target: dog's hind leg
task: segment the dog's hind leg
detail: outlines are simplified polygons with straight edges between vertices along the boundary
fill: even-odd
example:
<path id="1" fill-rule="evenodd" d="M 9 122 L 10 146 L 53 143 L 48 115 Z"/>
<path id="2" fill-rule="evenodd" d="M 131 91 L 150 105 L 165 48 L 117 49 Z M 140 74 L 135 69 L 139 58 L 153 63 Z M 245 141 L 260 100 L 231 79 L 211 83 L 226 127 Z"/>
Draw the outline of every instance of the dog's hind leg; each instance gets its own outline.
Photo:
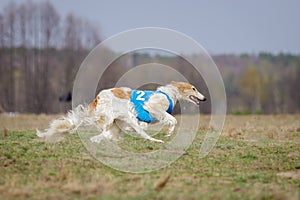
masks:
<path id="1" fill-rule="evenodd" d="M 102 131 L 100 134 L 92 137 L 89 139 L 93 142 L 99 143 L 104 139 L 112 140 L 114 141 L 119 139 L 120 128 L 118 127 L 113 118 L 106 116 L 100 116 L 96 123 L 96 127 L 100 130 L 98 131 Z"/>
<path id="2" fill-rule="evenodd" d="M 120 130 L 120 128 L 115 124 L 117 123 L 114 123 L 105 130 L 100 134 L 92 137 L 90 139 L 92 142 L 99 143 L 103 140 L 105 139 L 114 141 L 118 141 L 120 138 L 120 134 L 119 136 Z"/>

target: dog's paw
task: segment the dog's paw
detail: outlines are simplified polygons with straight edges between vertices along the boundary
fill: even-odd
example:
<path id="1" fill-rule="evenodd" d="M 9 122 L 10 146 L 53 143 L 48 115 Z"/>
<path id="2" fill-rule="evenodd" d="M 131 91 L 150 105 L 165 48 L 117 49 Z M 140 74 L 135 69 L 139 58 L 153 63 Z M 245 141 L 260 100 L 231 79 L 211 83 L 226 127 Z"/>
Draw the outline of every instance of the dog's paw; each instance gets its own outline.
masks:
<path id="1" fill-rule="evenodd" d="M 162 140 L 157 139 L 153 138 L 150 139 L 152 142 L 163 143 L 165 142 Z"/>
<path id="2" fill-rule="evenodd" d="M 148 123 L 144 122 L 139 122 L 140 127 L 144 130 L 147 130 L 148 128 Z"/>
<path id="3" fill-rule="evenodd" d="M 165 137 L 169 137 L 173 134 L 171 133 L 169 133 L 165 135 Z"/>
<path id="4" fill-rule="evenodd" d="M 165 137 L 169 137 L 173 135 L 174 131 L 174 128 L 173 128 L 169 130 L 168 130 L 165 136 Z"/>
<path id="5" fill-rule="evenodd" d="M 171 126 L 168 130 L 165 136 L 168 137 L 170 137 L 174 132 L 175 126 Z"/>
<path id="6" fill-rule="evenodd" d="M 96 143 L 100 143 L 104 138 L 102 135 L 97 135 L 90 138 L 91 143 L 92 142 Z"/>

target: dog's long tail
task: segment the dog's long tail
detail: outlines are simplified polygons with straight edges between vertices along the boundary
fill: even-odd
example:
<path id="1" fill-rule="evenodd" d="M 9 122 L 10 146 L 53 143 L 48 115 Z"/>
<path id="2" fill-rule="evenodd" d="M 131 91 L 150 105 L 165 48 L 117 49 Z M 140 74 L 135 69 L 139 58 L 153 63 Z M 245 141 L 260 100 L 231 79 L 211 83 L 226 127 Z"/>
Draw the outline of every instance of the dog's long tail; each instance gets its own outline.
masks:
<path id="1" fill-rule="evenodd" d="M 53 137 L 61 135 L 68 132 L 70 133 L 74 133 L 80 125 L 92 123 L 92 119 L 89 117 L 90 113 L 88 107 L 88 106 L 79 105 L 74 109 L 68 112 L 67 115 L 61 118 L 53 120 L 50 124 L 50 127 L 43 132 L 36 129 L 36 133 L 38 137 L 47 138 L 53 138 Z"/>

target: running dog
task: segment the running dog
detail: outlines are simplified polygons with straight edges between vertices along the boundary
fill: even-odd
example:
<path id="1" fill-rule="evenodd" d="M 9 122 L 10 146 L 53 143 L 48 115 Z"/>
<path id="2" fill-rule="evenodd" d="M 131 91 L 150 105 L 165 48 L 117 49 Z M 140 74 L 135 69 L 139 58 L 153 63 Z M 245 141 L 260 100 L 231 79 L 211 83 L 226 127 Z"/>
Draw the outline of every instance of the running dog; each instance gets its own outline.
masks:
<path id="1" fill-rule="evenodd" d="M 85 106 L 81 105 L 68 112 L 67 116 L 51 121 L 50 128 L 43 132 L 37 131 L 37 136 L 46 138 L 46 139 L 65 132 L 74 133 L 80 125 L 94 125 L 101 133 L 89 139 L 93 142 L 99 143 L 104 139 L 115 140 L 119 138 L 120 126 L 130 127 L 136 131 L 140 136 L 151 141 L 156 142 L 164 143 L 164 141 L 149 136 L 145 131 L 147 124 L 155 123 L 159 123 L 163 126 L 168 126 L 166 136 L 171 136 L 178 121 L 171 114 L 172 111 L 175 105 L 178 100 L 185 100 L 193 103 L 199 105 L 201 101 L 205 101 L 207 99 L 192 85 L 185 82 L 175 82 L 173 81 L 169 84 L 158 87 L 156 91 L 133 90 L 126 87 L 106 89 L 101 91 L 94 100 L 93 102 Z"/>

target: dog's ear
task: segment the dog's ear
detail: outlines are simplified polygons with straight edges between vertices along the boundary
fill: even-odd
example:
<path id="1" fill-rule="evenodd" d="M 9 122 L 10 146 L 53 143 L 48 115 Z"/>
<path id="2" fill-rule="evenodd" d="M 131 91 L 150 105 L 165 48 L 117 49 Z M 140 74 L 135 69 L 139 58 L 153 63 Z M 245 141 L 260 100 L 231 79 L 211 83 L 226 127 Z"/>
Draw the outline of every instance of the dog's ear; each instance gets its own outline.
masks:
<path id="1" fill-rule="evenodd" d="M 180 82 L 172 81 L 171 84 L 172 85 L 179 88 L 180 87 L 184 87 L 190 84 L 184 82 Z"/>
<path id="2" fill-rule="evenodd" d="M 184 90 L 185 89 L 183 84 L 181 83 L 183 82 L 177 82 L 173 81 L 172 80 L 171 85 L 177 88 L 179 92 L 183 92 Z"/>
<path id="3" fill-rule="evenodd" d="M 173 81 L 172 80 L 170 84 L 174 86 L 179 86 L 180 84 L 180 82 Z"/>
<path id="4" fill-rule="evenodd" d="M 174 81 L 171 81 L 170 85 L 171 85 L 178 88 L 179 86 L 178 82 Z"/>

